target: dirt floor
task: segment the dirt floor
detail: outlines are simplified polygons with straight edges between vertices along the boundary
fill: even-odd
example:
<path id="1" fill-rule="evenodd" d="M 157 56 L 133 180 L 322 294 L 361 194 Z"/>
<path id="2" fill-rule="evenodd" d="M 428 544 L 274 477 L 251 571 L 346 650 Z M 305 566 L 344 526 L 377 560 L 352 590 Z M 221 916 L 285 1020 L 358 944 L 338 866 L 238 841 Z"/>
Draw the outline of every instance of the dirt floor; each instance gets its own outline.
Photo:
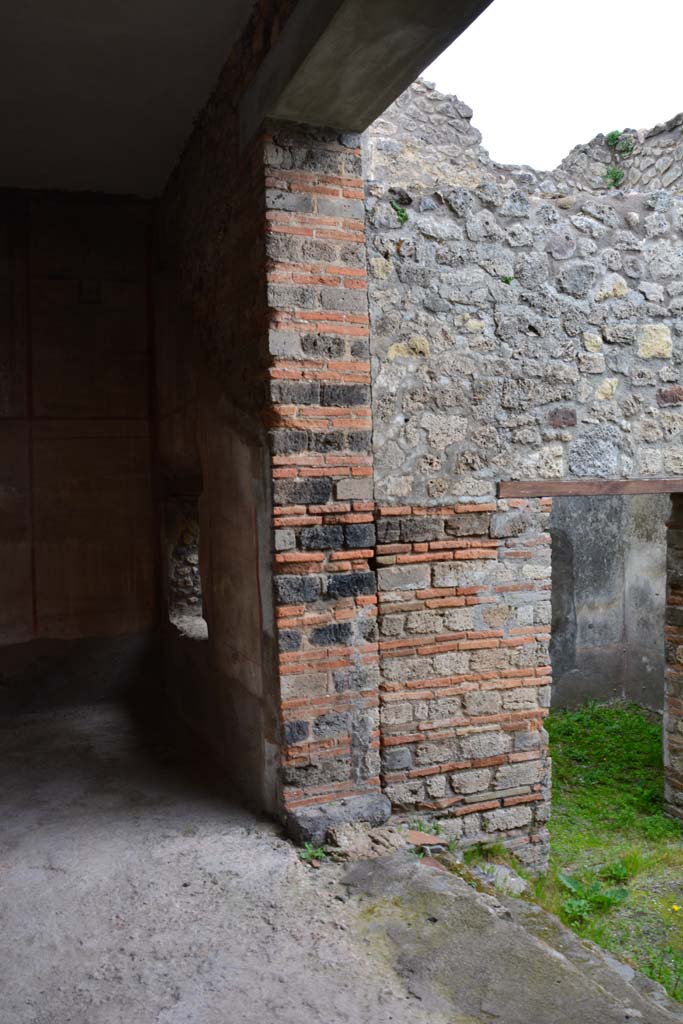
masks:
<path id="1" fill-rule="evenodd" d="M 304 865 L 275 826 L 254 817 L 189 773 L 168 748 L 153 753 L 121 709 L 105 706 L 11 720 L 0 727 L 0 1024 L 286 1024 L 410 1022 L 414 1024 L 560 1024 L 610 1024 L 631 1019 L 656 1024 L 682 1019 L 654 989 L 654 1002 L 623 967 L 612 968 L 518 900 L 517 908 L 477 892 L 460 879 L 425 865 L 408 852 L 346 867 L 326 864 L 318 871 Z"/>

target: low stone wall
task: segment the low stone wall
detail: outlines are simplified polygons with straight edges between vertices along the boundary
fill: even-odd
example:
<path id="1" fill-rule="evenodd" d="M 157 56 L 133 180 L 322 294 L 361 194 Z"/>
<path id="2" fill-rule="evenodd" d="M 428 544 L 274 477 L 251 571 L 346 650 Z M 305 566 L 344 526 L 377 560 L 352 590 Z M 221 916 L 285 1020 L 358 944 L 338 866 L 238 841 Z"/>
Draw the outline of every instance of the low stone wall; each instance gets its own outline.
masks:
<path id="1" fill-rule="evenodd" d="M 619 139 L 608 139 L 608 135 L 602 134 L 587 144 L 576 146 L 551 177 L 558 183 L 564 180 L 575 187 L 591 191 L 607 190 L 611 187 L 608 176 L 612 167 L 622 174 L 618 187 L 625 191 L 633 189 L 654 191 L 664 189 L 680 193 L 683 187 L 683 115 L 679 114 L 671 120 L 648 131 L 627 130 L 621 133 Z"/>

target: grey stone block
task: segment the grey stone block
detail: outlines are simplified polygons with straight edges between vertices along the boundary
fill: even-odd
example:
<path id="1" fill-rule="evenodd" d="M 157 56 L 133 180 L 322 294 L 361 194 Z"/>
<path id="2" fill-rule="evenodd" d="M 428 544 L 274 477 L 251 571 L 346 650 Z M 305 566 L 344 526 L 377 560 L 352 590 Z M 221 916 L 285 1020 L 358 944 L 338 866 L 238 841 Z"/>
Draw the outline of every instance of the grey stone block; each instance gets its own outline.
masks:
<path id="1" fill-rule="evenodd" d="M 377 573 L 379 591 L 426 589 L 430 587 L 431 579 L 430 565 L 410 564 L 388 567 L 379 569 Z"/>
<path id="2" fill-rule="evenodd" d="M 287 831 L 294 841 L 300 844 L 307 842 L 318 844 L 323 843 L 330 829 L 343 824 L 362 822 L 376 827 L 387 821 L 391 813 L 391 803 L 387 797 L 378 793 L 350 797 L 317 806 L 298 809 L 289 813 L 285 822 Z"/>

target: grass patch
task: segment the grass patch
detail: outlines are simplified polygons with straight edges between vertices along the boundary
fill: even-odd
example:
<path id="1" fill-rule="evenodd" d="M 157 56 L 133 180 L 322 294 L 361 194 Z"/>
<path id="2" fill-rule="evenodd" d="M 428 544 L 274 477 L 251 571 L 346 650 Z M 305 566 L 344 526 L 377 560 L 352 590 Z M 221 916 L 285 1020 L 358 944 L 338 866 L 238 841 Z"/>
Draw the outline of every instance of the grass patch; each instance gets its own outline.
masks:
<path id="1" fill-rule="evenodd" d="M 416 831 L 431 835 L 438 836 L 443 835 L 443 828 L 440 822 L 436 819 L 427 821 L 420 818 L 416 818 L 409 821 L 409 828 Z"/>
<path id="2" fill-rule="evenodd" d="M 465 851 L 463 859 L 467 866 L 485 863 L 502 863 L 517 869 L 517 863 L 514 857 L 501 842 L 481 843 L 481 842 L 474 845 Z"/>
<path id="3" fill-rule="evenodd" d="M 542 906 L 558 915 L 581 936 L 592 940 L 631 963 L 653 979 L 664 984 L 671 995 L 683 1001 L 683 828 L 664 814 L 661 724 L 633 705 L 588 705 L 578 710 L 552 714 L 548 720 L 553 766 L 553 809 L 551 821 L 551 857 L 549 873 L 535 884 L 535 897 Z"/>

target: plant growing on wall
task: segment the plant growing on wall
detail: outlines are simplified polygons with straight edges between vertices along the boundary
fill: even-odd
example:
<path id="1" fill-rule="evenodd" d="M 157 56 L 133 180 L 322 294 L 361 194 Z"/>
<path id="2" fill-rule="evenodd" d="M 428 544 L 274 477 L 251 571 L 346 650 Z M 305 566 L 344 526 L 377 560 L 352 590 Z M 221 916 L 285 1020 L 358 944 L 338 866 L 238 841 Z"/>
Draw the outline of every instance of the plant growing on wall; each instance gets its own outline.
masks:
<path id="1" fill-rule="evenodd" d="M 606 180 L 609 186 L 617 189 L 621 184 L 624 178 L 625 174 L 624 170 L 612 164 L 607 170 L 606 176 Z"/>
<path id="2" fill-rule="evenodd" d="M 622 184 L 626 172 L 618 165 L 619 158 L 627 157 L 633 153 L 635 145 L 632 137 L 619 130 L 615 130 L 608 133 L 605 137 L 606 144 L 613 154 L 612 163 L 608 168 L 605 177 L 608 187 L 617 188 Z"/>
<path id="3" fill-rule="evenodd" d="M 402 226 L 408 221 L 408 215 L 406 209 L 396 199 L 391 199 L 390 204 L 395 213 L 400 224 Z"/>

